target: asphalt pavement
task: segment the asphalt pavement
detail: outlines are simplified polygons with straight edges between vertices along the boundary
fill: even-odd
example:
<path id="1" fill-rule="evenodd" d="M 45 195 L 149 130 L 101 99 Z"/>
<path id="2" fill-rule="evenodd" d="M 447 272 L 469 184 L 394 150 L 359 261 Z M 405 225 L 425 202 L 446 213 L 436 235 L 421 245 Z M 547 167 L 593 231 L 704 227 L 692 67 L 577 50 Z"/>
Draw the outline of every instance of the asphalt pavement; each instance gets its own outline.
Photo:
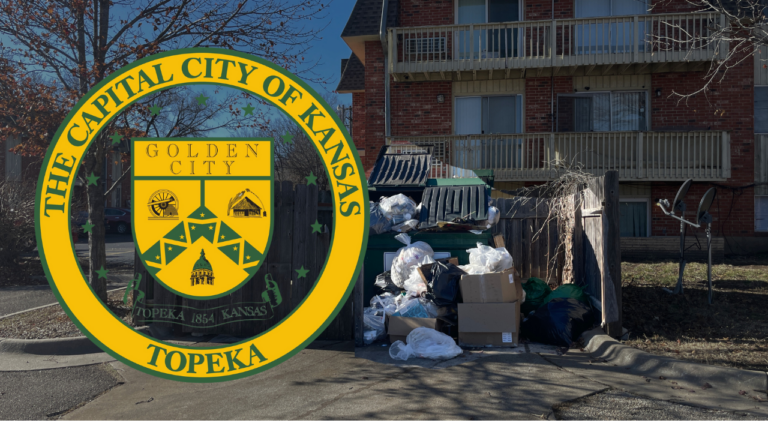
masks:
<path id="1" fill-rule="evenodd" d="M 97 365 L 33 371 L 0 372 L 0 420 L 39 420 L 54 419 L 85 402 L 90 401 L 119 383 L 121 379 L 111 366 L 104 364 Z"/>
<path id="2" fill-rule="evenodd" d="M 0 318 L 10 314 L 38 307 L 56 303 L 56 298 L 48 285 L 37 285 L 35 286 L 22 286 L 0 287 Z M 106 247 L 107 263 L 113 265 L 134 265 L 134 244 L 130 235 L 107 234 Z M 87 240 L 81 240 L 75 245 L 78 256 L 87 258 L 88 250 Z M 119 285 L 131 278 L 127 276 L 123 277 L 119 274 L 110 274 L 110 283 Z"/>

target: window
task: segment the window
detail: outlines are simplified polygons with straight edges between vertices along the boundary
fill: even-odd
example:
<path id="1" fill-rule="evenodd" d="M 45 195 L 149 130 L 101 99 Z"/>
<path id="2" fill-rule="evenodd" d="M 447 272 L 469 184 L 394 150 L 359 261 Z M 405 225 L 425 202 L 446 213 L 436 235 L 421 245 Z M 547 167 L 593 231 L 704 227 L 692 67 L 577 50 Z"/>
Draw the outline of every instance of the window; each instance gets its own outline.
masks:
<path id="1" fill-rule="evenodd" d="M 517 29 L 484 29 L 480 28 L 471 33 L 467 31 L 460 31 L 455 34 L 456 48 L 456 56 L 460 59 L 471 59 L 504 58 L 517 56 L 518 34 Z M 520 20 L 520 0 L 457 0 L 456 7 L 457 24 L 480 24 L 504 22 L 514 22 Z"/>
<path id="2" fill-rule="evenodd" d="M 557 110 L 557 132 L 621 131 L 642 131 L 647 130 L 646 101 L 646 92 L 625 92 L 604 92 L 558 95 Z"/>
<path id="3" fill-rule="evenodd" d="M 6 140 L 5 147 L 5 181 L 21 181 L 21 176 L 22 156 L 15 153 L 10 152 L 11 149 L 17 146 L 20 142 L 19 140 L 10 138 Z"/>
<path id="4" fill-rule="evenodd" d="M 625 200 L 620 200 L 620 237 L 648 237 L 650 230 L 649 223 L 650 219 L 648 215 L 649 210 L 648 199 L 629 199 Z"/>
<path id="5" fill-rule="evenodd" d="M 577 49 L 579 54 L 602 54 L 632 52 L 635 45 L 645 39 L 645 22 L 638 23 L 638 41 L 634 41 L 634 21 L 629 19 L 623 20 L 619 19 L 612 23 L 607 22 L 576 26 L 576 36 L 578 43 Z M 646 1 L 641 0 L 575 0 L 575 18 L 581 18 L 642 15 L 649 13 Z M 644 44 L 640 43 L 638 48 L 640 52 L 644 52 Z"/>
<path id="6" fill-rule="evenodd" d="M 125 213 L 119 210 L 115 209 L 105 209 L 105 216 L 121 216 L 125 215 Z"/>
<path id="7" fill-rule="evenodd" d="M 768 196 L 755 196 L 755 231 L 762 232 L 768 232 Z"/>
<path id="8" fill-rule="evenodd" d="M 522 96 L 518 95 L 501 96 L 457 97 L 455 101 L 455 135 L 474 135 L 466 138 L 459 138 L 455 144 L 457 149 L 455 156 L 458 164 L 463 167 L 473 169 L 499 169 L 516 167 L 520 166 L 521 140 L 508 135 L 522 133 Z M 466 172 L 454 174 L 460 176 L 467 176 Z M 495 137 L 491 135 L 507 135 Z"/>
<path id="9" fill-rule="evenodd" d="M 754 89 L 754 133 L 768 133 L 768 86 L 756 86 Z"/>

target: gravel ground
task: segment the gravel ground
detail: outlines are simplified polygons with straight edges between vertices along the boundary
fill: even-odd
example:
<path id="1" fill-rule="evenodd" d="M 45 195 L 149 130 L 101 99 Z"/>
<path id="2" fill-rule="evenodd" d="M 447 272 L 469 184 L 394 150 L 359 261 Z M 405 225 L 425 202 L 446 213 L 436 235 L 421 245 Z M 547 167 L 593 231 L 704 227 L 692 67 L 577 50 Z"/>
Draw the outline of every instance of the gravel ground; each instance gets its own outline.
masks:
<path id="1" fill-rule="evenodd" d="M 658 400 L 640 397 L 623 391 L 613 389 L 564 403 L 553 407 L 555 418 L 559 420 L 753 420 L 766 420 L 766 418 L 746 414 L 705 409 Z"/>
<path id="2" fill-rule="evenodd" d="M 95 398 L 119 383 L 121 379 L 109 365 L 101 364 L 88 366 L 45 370 L 13 372 L 0 372 L 0 420 L 38 420 L 55 419 L 72 409 Z"/>
<path id="3" fill-rule="evenodd" d="M 0 338 L 23 339 L 41 339 L 75 337 L 83 335 L 60 306 L 56 305 L 5 318 L 0 319 Z M 122 301 L 124 290 L 109 291 L 108 304 L 111 310 L 126 322 L 130 324 L 130 300 L 128 305 L 124 305 Z"/>

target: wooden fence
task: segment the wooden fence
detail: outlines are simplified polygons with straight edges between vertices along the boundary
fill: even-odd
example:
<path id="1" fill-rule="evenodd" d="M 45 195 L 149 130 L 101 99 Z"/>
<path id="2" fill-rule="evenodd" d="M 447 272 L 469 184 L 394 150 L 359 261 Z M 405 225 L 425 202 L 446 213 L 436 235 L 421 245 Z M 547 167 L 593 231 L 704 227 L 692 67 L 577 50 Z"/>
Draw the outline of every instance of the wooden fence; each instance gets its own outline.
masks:
<path id="1" fill-rule="evenodd" d="M 315 282 L 315 277 L 298 278 L 295 270 L 303 265 L 309 271 L 309 275 L 318 275 L 325 261 L 331 238 L 332 220 L 332 210 L 331 197 L 329 191 L 319 191 L 316 185 L 294 185 L 290 182 L 276 182 L 274 186 L 275 201 L 272 244 L 259 271 L 240 289 L 231 294 L 212 300 L 191 300 L 175 294 L 153 280 L 136 255 L 134 267 L 142 272 L 140 291 L 146 293 L 146 308 L 150 310 L 161 305 L 170 305 L 176 308 L 177 315 L 181 310 L 217 311 L 224 307 L 234 307 L 252 302 L 259 302 L 266 287 L 265 275 L 269 273 L 278 286 L 282 297 L 282 303 L 274 309 L 270 319 L 258 321 L 250 320 L 222 324 L 222 313 L 211 313 L 215 322 L 204 329 L 165 322 L 152 322 L 156 326 L 165 328 L 175 334 L 190 333 L 216 333 L 243 337 L 257 335 L 269 329 L 291 313 L 304 298 Z M 353 336 L 353 324 L 352 303 L 350 299 L 318 339 L 333 340 L 351 340 Z M 325 226 L 322 234 L 311 234 L 310 226 L 316 219 Z M 141 323 L 153 320 L 139 317 Z"/>
<path id="2" fill-rule="evenodd" d="M 559 284 L 562 280 L 562 256 L 556 257 L 559 242 L 557 220 L 546 220 L 549 212 L 549 200 L 540 198 L 504 198 L 495 200 L 495 205 L 500 211 L 501 217 L 499 223 L 493 227 L 493 235 L 502 235 L 507 249 L 513 258 L 514 266 L 523 279 L 531 277 L 537 277 L 550 283 Z"/>

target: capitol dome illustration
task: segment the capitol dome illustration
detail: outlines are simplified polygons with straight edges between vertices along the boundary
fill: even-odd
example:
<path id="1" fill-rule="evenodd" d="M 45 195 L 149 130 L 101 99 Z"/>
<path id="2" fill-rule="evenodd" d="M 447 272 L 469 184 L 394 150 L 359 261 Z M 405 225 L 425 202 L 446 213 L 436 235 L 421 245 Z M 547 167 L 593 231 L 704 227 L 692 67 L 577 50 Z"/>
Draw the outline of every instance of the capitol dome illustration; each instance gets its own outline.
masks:
<path id="1" fill-rule="evenodd" d="M 212 267 L 209 261 L 206 259 L 204 250 L 201 250 L 201 254 L 200 257 L 194 265 L 191 276 L 191 286 L 200 285 L 214 285 L 214 276 Z"/>

